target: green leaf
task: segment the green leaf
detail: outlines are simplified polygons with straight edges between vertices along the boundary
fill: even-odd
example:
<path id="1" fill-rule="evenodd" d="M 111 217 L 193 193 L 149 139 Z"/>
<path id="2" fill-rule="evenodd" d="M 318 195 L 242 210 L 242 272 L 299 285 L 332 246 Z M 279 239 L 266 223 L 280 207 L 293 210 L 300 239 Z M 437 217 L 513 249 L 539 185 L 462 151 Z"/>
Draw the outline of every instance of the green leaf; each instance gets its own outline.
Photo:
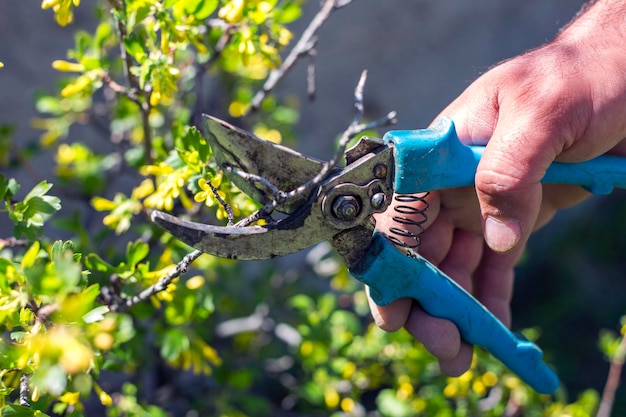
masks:
<path id="1" fill-rule="evenodd" d="M 59 99 L 55 97 L 51 96 L 42 96 L 36 99 L 36 107 L 37 111 L 41 113 L 45 113 L 54 115 L 58 115 L 59 113 L 63 112 L 63 107 Z"/>
<path id="2" fill-rule="evenodd" d="M 84 322 L 88 324 L 100 321 L 104 319 L 104 315 L 110 311 L 109 306 L 98 306 L 85 314 L 82 318 Z"/>
<path id="3" fill-rule="evenodd" d="M 8 192 L 9 182 L 9 180 L 2 174 L 0 174 L 0 199 L 4 199 Z"/>
<path id="4" fill-rule="evenodd" d="M 44 195 L 51 189 L 53 185 L 48 183 L 46 180 L 43 180 L 32 189 L 27 195 L 24 199 L 24 203 L 35 197 L 40 197 Z"/>
<path id="5" fill-rule="evenodd" d="M 32 417 L 36 416 L 41 417 L 49 417 L 48 415 L 38 410 L 29 407 L 13 404 L 7 404 L 2 408 L 2 412 L 1 417 Z"/>
<path id="6" fill-rule="evenodd" d="M 94 35 L 93 42 L 94 46 L 98 49 L 102 49 L 107 41 L 110 39 L 113 32 L 111 25 L 107 22 L 102 22 L 97 28 Z"/>
<path id="7" fill-rule="evenodd" d="M 61 205 L 60 201 L 57 197 L 47 196 L 37 196 L 31 197 L 28 201 L 28 205 L 30 209 L 38 213 L 52 214 L 61 209 Z"/>
<path id="8" fill-rule="evenodd" d="M 132 33 L 124 39 L 124 45 L 126 50 L 137 62 L 142 63 L 147 57 L 144 47 L 146 41 L 141 37 Z"/>
<path id="9" fill-rule="evenodd" d="M 321 316 L 325 318 L 329 317 L 336 307 L 336 299 L 334 294 L 325 294 L 320 296 L 317 304 L 318 310 Z"/>
<path id="10" fill-rule="evenodd" d="M 85 258 L 85 263 L 87 267 L 91 270 L 105 273 L 109 273 L 116 272 L 117 268 L 105 261 L 98 255 L 94 253 L 89 253 Z"/>
<path id="11" fill-rule="evenodd" d="M 161 347 L 161 356 L 167 361 L 175 361 L 182 353 L 190 349 L 190 340 L 183 330 L 176 328 L 172 328 L 167 330 L 164 335 Z"/>
<path id="12" fill-rule="evenodd" d="M 289 303 L 291 307 L 295 308 L 299 310 L 304 313 L 311 311 L 314 307 L 314 302 L 310 296 L 303 294 L 298 294 L 290 299 Z"/>
<path id="13" fill-rule="evenodd" d="M 128 243 L 126 252 L 127 260 L 131 270 L 135 270 L 137 264 L 143 260 L 148 254 L 150 250 L 149 245 L 139 240 Z"/>
<path id="14" fill-rule="evenodd" d="M 59 286 L 56 290 L 63 293 L 67 293 L 73 291 L 80 281 L 82 277 L 82 270 L 81 265 L 74 260 L 72 253 L 66 251 L 54 259 L 54 271 L 56 280 Z"/>
<path id="15" fill-rule="evenodd" d="M 22 259 L 21 265 L 23 270 L 33 267 L 38 256 L 40 249 L 40 241 L 35 241 L 25 253 Z"/>
<path id="16" fill-rule="evenodd" d="M 414 414 L 412 409 L 409 402 L 400 400 L 393 389 L 383 389 L 376 398 L 376 403 L 381 414 L 386 417 L 408 417 Z"/>
<path id="17" fill-rule="evenodd" d="M 53 243 L 51 250 L 51 258 L 53 259 L 55 258 L 64 252 L 69 251 L 73 253 L 74 249 L 74 245 L 72 241 L 66 241 L 64 242 L 60 240 L 58 240 Z"/>
<path id="18" fill-rule="evenodd" d="M 197 1 L 198 5 L 192 13 L 197 20 L 203 20 L 207 18 L 215 11 L 218 6 L 219 2 L 218 0 L 201 0 Z"/>
<path id="19" fill-rule="evenodd" d="M 296 20 L 301 17 L 302 11 L 300 3 L 291 2 L 287 4 L 276 13 L 275 18 L 277 23 L 285 24 L 290 23 Z"/>

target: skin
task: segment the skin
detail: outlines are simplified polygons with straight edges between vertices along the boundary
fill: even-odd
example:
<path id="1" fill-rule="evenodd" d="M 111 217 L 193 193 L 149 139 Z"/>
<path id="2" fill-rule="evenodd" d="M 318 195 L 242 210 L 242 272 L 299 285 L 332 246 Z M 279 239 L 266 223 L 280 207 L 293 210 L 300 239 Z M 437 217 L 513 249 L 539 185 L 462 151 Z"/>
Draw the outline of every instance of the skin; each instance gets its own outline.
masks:
<path id="1" fill-rule="evenodd" d="M 510 307 L 515 267 L 531 233 L 547 223 L 559 209 L 577 204 L 589 196 L 581 187 L 539 184 L 547 168 L 553 161 L 570 162 L 585 161 L 607 153 L 626 157 L 626 22 L 626 0 L 599 0 L 586 5 L 573 22 L 548 44 L 502 63 L 482 75 L 439 115 L 454 119 L 459 137 L 467 145 L 487 145 L 475 176 L 475 187 L 432 192 L 428 196 L 428 220 L 419 252 L 469 291 L 504 323 L 510 326 Z M 390 332 L 404 327 L 439 360 L 442 371 L 451 376 L 460 375 L 470 367 L 472 347 L 461 341 L 455 324 L 428 315 L 415 302 L 403 298 L 383 308 L 370 303 L 373 316 L 378 326 Z M 389 215 L 378 217 L 378 227 L 383 230 L 393 225 Z"/>

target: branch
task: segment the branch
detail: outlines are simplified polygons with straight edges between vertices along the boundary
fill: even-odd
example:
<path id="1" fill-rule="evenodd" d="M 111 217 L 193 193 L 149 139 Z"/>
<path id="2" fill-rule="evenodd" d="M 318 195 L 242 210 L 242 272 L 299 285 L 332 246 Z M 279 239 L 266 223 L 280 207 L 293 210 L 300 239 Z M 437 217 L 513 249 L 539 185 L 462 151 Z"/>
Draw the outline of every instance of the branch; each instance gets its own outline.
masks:
<path id="1" fill-rule="evenodd" d="M 250 111 L 255 111 L 259 109 L 263 101 L 267 96 L 286 75 L 293 67 L 301 57 L 312 54 L 316 43 L 316 34 L 321 27 L 328 19 L 333 11 L 343 7 L 352 2 L 352 0 L 325 0 L 321 8 L 304 31 L 296 44 L 287 56 L 279 68 L 271 71 L 261 90 L 256 93 L 251 102 Z M 313 85 L 309 78 L 309 86 Z M 313 73 L 309 68 L 309 74 Z"/>
<path id="2" fill-rule="evenodd" d="M 127 310 L 134 305 L 146 300 L 159 292 L 164 291 L 173 280 L 186 272 L 192 263 L 204 253 L 199 250 L 194 250 L 194 251 L 185 256 L 176 266 L 175 268 L 166 275 L 159 279 L 159 281 L 144 290 L 136 296 L 126 298 L 122 298 L 116 302 L 112 302 L 110 306 L 111 311 Z"/>
<path id="3" fill-rule="evenodd" d="M 622 335 L 620 343 L 611 362 L 607 379 L 603 392 L 599 408 L 596 417 L 609 417 L 612 410 L 616 392 L 620 384 L 620 379 L 626 355 L 626 335 Z"/>
<path id="4" fill-rule="evenodd" d="M 119 37 L 120 56 L 124 64 L 124 71 L 130 86 L 129 90 L 123 89 L 128 92 L 124 94 L 137 104 L 140 110 L 142 122 L 143 134 L 143 141 L 146 165 L 152 164 L 152 144 L 151 137 L 152 137 L 149 120 L 149 116 L 151 108 L 150 103 L 150 92 L 141 89 L 139 81 L 135 75 L 130 71 L 133 66 L 132 57 L 127 53 L 124 43 L 124 39 L 129 35 L 125 24 L 120 18 L 116 18 L 118 35 Z M 119 0 L 109 0 L 110 4 L 119 14 L 125 14 L 125 4 Z M 139 97 L 133 92 L 139 92 L 143 94 L 143 100 L 139 100 Z M 117 92 L 113 86 L 112 90 Z M 134 95 L 135 99 L 132 98 L 131 94 Z M 113 85 L 109 84 L 110 88 Z"/>
<path id="5" fill-rule="evenodd" d="M 25 407 L 30 407 L 29 398 L 30 391 L 28 382 L 28 376 L 25 372 L 20 376 L 19 389 L 19 405 Z"/>
<path id="6" fill-rule="evenodd" d="M 9 237 L 7 238 L 0 238 L 0 250 L 1 248 L 10 247 L 19 247 L 17 246 L 23 247 L 28 246 L 28 241 L 25 239 L 18 239 L 14 237 Z"/>

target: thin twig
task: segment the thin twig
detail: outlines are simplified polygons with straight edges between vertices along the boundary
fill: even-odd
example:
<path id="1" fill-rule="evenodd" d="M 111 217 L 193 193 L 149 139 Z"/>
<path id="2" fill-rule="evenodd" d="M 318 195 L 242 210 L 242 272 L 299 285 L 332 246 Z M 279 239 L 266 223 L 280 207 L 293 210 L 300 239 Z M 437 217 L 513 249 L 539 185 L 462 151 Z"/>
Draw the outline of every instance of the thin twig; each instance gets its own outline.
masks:
<path id="1" fill-rule="evenodd" d="M 610 417 L 613 406 L 616 392 L 620 384 L 620 380 L 626 355 L 626 335 L 623 335 L 613 358 L 611 362 L 607 379 L 603 392 L 599 408 L 596 417 Z"/>
<path id="2" fill-rule="evenodd" d="M 7 238 L 0 238 L 0 248 L 9 247 L 28 246 L 28 241 L 25 239 L 18 239 L 14 237 L 9 237 Z"/>
<path id="3" fill-rule="evenodd" d="M 114 92 L 117 94 L 122 95 L 126 97 L 141 107 L 142 104 L 137 95 L 135 90 L 127 88 L 119 83 L 112 79 L 108 73 L 105 73 L 102 77 L 102 81 Z"/>
<path id="4" fill-rule="evenodd" d="M 30 407 L 29 399 L 30 391 L 28 381 L 28 376 L 25 372 L 20 376 L 19 391 L 19 405 L 25 407 Z"/>
<path id="5" fill-rule="evenodd" d="M 143 134 L 143 141 L 146 165 L 152 164 L 152 135 L 149 120 L 149 115 L 151 110 L 150 99 L 150 91 L 141 89 L 138 78 L 132 73 L 133 61 L 132 57 L 127 52 L 125 46 L 124 41 L 128 36 L 128 31 L 126 26 L 122 19 L 116 18 L 117 28 L 119 38 L 120 56 L 124 65 L 124 69 L 125 75 L 128 80 L 130 87 L 129 92 L 140 92 L 143 96 L 143 101 L 135 94 L 136 100 L 132 100 L 138 105 L 141 114 Z M 112 7 L 119 13 L 125 13 L 125 3 L 118 0 L 108 0 Z"/>
<path id="6" fill-rule="evenodd" d="M 317 54 L 315 50 L 311 50 L 308 55 L 309 59 L 309 62 L 307 66 L 307 94 L 310 101 L 314 100 L 316 96 L 316 70 L 315 61 Z"/>
<path id="7" fill-rule="evenodd" d="M 323 3 L 321 8 L 304 31 L 298 41 L 284 60 L 280 67 L 271 71 L 261 89 L 256 93 L 251 102 L 250 111 L 255 111 L 259 109 L 263 101 L 267 96 L 286 75 L 293 67 L 301 57 L 310 54 L 314 48 L 316 43 L 316 33 L 328 19 L 333 11 L 349 4 L 353 0 L 327 0 Z"/>
<path id="8" fill-rule="evenodd" d="M 128 298 L 120 299 L 122 300 L 109 306 L 113 312 L 127 309 L 137 304 L 166 289 L 173 280 L 185 273 L 193 262 L 203 254 L 203 252 L 199 250 L 195 250 L 188 254 L 166 275 L 159 279 L 156 283 L 145 289 L 137 295 Z"/>
<path id="9" fill-rule="evenodd" d="M 209 181 L 207 181 L 207 183 L 211 189 L 214 196 L 227 213 L 228 219 L 227 225 L 229 226 L 233 226 L 234 222 L 234 214 L 232 209 L 230 205 L 220 196 L 217 188 Z"/>

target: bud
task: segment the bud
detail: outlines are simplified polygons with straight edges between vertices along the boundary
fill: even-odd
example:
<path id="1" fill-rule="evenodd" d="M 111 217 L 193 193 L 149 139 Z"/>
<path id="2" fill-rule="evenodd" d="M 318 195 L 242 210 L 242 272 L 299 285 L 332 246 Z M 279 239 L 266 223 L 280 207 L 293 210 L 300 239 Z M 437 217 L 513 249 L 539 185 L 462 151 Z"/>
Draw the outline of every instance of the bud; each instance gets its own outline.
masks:
<path id="1" fill-rule="evenodd" d="M 74 63 L 62 60 L 56 60 L 52 62 L 52 67 L 58 71 L 67 72 L 83 72 L 85 69 L 83 65 L 79 63 Z"/>

